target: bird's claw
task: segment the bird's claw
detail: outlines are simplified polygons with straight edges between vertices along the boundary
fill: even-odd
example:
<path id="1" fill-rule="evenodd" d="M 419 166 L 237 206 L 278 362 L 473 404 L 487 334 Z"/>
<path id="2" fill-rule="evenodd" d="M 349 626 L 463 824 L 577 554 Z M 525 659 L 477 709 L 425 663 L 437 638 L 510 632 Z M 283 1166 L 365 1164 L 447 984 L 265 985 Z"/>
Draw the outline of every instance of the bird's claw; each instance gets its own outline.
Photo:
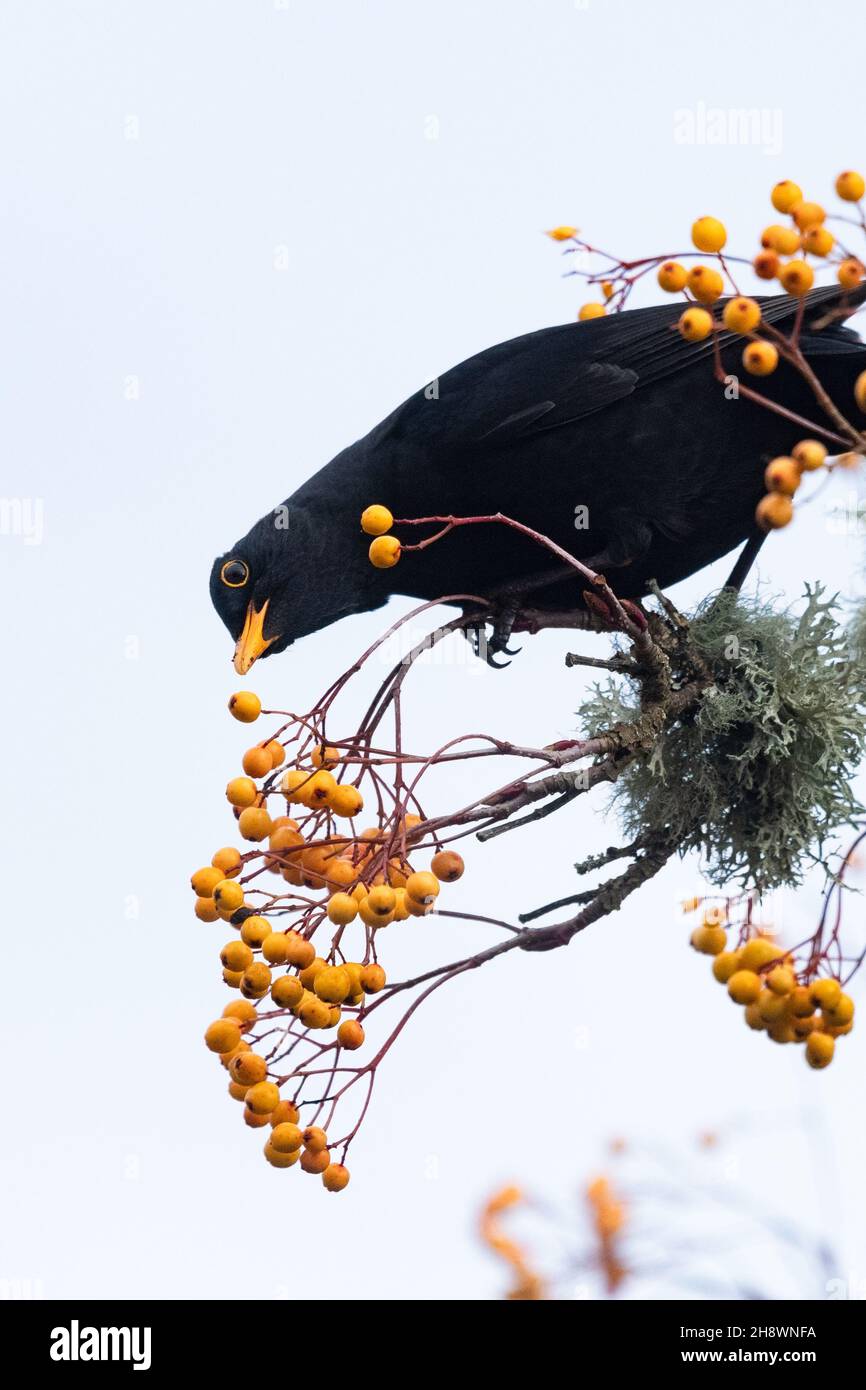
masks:
<path id="1" fill-rule="evenodd" d="M 496 657 L 502 655 L 513 658 L 523 649 L 519 647 L 511 648 L 509 644 L 513 628 L 519 609 L 517 604 L 512 604 L 501 610 L 492 621 L 493 630 L 489 640 L 486 636 L 485 625 L 481 623 L 475 627 L 464 629 L 464 635 L 471 643 L 476 657 L 483 658 L 488 666 L 494 669 L 504 669 L 512 663 L 508 661 L 497 661 Z"/>

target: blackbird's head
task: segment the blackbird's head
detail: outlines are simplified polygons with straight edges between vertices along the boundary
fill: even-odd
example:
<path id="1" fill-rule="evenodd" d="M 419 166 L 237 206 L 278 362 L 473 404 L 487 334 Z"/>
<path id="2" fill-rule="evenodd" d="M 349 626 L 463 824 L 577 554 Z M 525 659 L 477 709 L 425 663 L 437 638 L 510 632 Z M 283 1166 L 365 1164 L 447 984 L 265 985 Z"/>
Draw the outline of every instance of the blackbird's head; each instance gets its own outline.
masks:
<path id="1" fill-rule="evenodd" d="M 299 638 L 323 628 L 348 613 L 360 611 L 384 600 L 368 594 L 369 580 L 365 569 L 350 562 L 336 565 L 328 557 L 331 539 L 301 508 L 281 506 L 264 517 L 241 540 L 214 561 L 210 578 L 211 600 L 235 643 L 234 666 L 238 674 L 245 675 L 257 659 L 281 652 Z"/>

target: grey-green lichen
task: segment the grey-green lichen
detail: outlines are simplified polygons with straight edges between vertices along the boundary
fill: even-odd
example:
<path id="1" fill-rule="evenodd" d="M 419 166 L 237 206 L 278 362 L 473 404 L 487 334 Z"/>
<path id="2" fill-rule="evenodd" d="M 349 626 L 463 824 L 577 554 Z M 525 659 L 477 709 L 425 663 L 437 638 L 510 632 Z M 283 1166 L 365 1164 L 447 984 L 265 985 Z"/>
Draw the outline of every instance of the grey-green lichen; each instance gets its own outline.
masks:
<path id="1" fill-rule="evenodd" d="M 671 834 L 682 852 L 699 851 L 709 880 L 718 885 L 741 883 L 764 890 L 798 883 L 809 862 L 825 862 L 836 832 L 865 814 L 851 787 L 866 742 L 866 607 L 859 609 L 847 629 L 839 620 L 837 602 L 809 585 L 799 610 L 780 610 L 759 599 L 745 599 L 728 592 L 704 604 L 690 622 L 689 644 L 712 671 L 713 681 L 693 710 L 664 730 L 649 755 L 638 758 L 621 773 L 613 798 L 629 836 L 661 831 Z M 597 688 L 579 712 L 583 725 L 592 732 L 635 717 L 639 710 L 636 690 L 613 680 Z"/>

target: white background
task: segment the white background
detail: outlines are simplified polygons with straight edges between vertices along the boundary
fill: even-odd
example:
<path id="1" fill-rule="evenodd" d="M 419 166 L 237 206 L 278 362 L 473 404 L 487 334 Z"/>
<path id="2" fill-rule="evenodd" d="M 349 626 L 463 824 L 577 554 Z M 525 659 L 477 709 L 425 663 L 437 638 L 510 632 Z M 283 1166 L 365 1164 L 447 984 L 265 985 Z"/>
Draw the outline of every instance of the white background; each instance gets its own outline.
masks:
<path id="1" fill-rule="evenodd" d="M 3 232 L 3 496 L 44 502 L 42 544 L 0 536 L 4 622 L 3 1122 L 1 1287 L 59 1296 L 491 1298 L 505 1277 L 475 1242 L 477 1206 L 499 1181 L 514 1178 L 565 1210 L 615 1133 L 686 1151 L 698 1131 L 750 1116 L 758 1131 L 709 1175 L 831 1235 L 842 1272 L 864 1277 L 862 1038 L 855 1030 L 826 1074 L 748 1032 L 688 942 L 676 901 L 697 886 L 697 864 L 673 865 L 624 910 L 558 954 L 507 960 L 443 990 L 416 1018 L 381 1072 L 373 1107 L 352 1155 L 353 1185 L 338 1199 L 301 1173 L 269 1170 L 200 1035 L 227 1000 L 215 957 L 225 930 L 193 919 L 187 876 L 232 834 L 222 790 L 249 738 L 224 710 L 235 680 L 227 636 L 208 603 L 211 557 L 419 385 L 479 348 L 574 314 L 579 298 L 543 228 L 566 221 L 623 255 L 683 250 L 692 218 L 709 211 L 727 220 L 733 245 L 751 255 L 775 180 L 793 176 L 820 199 L 840 167 L 863 167 L 861 84 L 843 66 L 862 46 L 862 21 L 852 7 L 731 3 L 719 10 L 598 0 L 444 0 L 436 5 L 335 1 L 6 3 L 0 21 Z M 537 636 L 505 675 L 454 658 L 415 675 L 411 729 L 427 747 L 472 726 L 539 744 L 572 731 L 583 678 L 562 663 L 574 637 Z M 572 809 L 528 833 L 466 850 L 471 870 L 450 896 L 453 906 L 507 915 L 575 888 L 572 862 L 617 834 L 597 809 Z M 384 625 L 382 612 L 348 621 L 257 667 L 250 682 L 269 706 L 305 708 Z M 769 590 L 796 597 L 804 578 L 850 589 L 860 566 L 860 538 L 831 534 L 821 502 L 766 547 L 760 568 Z M 395 976 L 491 939 L 436 919 L 393 928 L 385 959 Z M 763 109 L 772 139 L 712 146 L 675 140 L 676 111 Z M 792 935 L 812 918 L 815 899 L 803 893 L 776 906 Z M 724 578 L 725 564 L 680 589 L 685 603 Z M 785 1271 L 766 1263 L 767 1292 L 788 1292 Z"/>

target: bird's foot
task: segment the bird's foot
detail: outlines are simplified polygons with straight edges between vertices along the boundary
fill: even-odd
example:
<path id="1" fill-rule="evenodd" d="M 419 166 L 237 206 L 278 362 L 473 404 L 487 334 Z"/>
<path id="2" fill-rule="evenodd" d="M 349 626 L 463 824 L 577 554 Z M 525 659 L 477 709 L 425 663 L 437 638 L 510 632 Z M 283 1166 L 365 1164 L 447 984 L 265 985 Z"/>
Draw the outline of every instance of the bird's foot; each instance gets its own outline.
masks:
<path id="1" fill-rule="evenodd" d="M 516 597 L 499 605 L 493 609 L 489 618 L 475 627 L 465 629 L 464 634 L 472 644 L 475 655 L 485 660 L 487 665 L 495 669 L 503 669 L 510 665 L 510 661 L 497 661 L 496 656 L 503 655 L 514 658 L 522 648 L 510 648 L 509 643 L 513 629 L 520 610 L 520 604 Z M 492 626 L 491 636 L 487 637 L 487 625 Z"/>

